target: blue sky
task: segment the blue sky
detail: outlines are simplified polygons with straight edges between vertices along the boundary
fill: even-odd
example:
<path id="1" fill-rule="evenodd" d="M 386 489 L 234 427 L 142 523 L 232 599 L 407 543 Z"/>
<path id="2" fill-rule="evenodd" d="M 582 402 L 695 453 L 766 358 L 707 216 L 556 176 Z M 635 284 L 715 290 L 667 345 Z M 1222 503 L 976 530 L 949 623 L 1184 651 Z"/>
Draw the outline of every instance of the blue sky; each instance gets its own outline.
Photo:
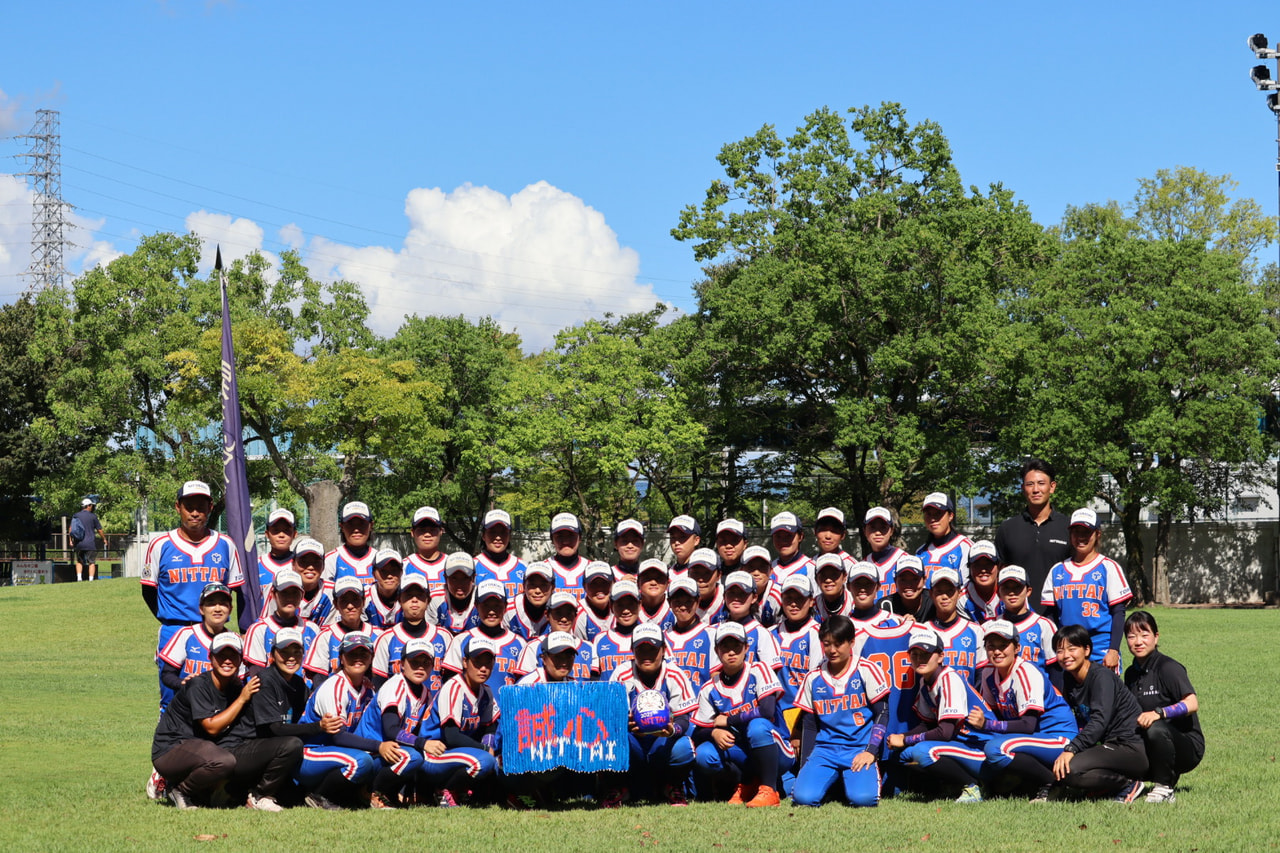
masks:
<path id="1" fill-rule="evenodd" d="M 689 247 L 669 237 L 682 206 L 698 202 L 717 171 L 716 151 L 769 122 L 788 133 L 813 109 L 901 101 L 912 119 L 940 122 L 967 184 L 1005 183 L 1046 223 L 1056 222 L 1066 205 L 1132 197 L 1138 178 L 1182 164 L 1233 177 L 1270 214 L 1276 214 L 1276 123 L 1248 78 L 1247 36 L 1259 30 L 1280 41 L 1280 10 L 1273 3 L 881 4 L 846 3 L 518 4 L 341 3 L 121 2 L 9 4 L 0 80 L 0 137 L 28 132 L 37 108 L 61 111 L 64 198 L 76 208 L 70 272 L 133 249 L 140 234 L 193 229 L 232 255 L 297 247 L 319 275 L 351 277 L 367 286 L 379 331 L 391 333 L 405 313 L 490 314 L 521 333 L 529 347 L 545 346 L 558 328 L 607 310 L 638 310 L 661 300 L 688 311 L 699 270 Z M 29 197 L 20 179 L 0 178 L 0 301 L 15 298 L 29 260 Z M 27 143 L 4 139 L 0 154 L 19 154 Z M 0 171 L 22 171 L 21 160 L 3 159 Z"/>

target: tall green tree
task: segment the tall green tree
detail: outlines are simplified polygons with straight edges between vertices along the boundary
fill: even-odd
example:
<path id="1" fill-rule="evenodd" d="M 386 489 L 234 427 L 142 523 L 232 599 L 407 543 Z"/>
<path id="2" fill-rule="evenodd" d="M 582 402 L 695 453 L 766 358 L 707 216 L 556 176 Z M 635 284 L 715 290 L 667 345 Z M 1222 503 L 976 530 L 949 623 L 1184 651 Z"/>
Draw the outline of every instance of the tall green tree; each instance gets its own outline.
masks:
<path id="1" fill-rule="evenodd" d="M 943 131 L 933 122 L 910 123 L 900 105 L 850 109 L 848 119 L 825 107 L 809 116 L 791 137 L 781 138 L 771 126 L 723 148 L 718 158 L 726 177 L 712 182 L 701 205 L 685 207 L 673 236 L 693 244 L 695 257 L 705 263 L 706 279 L 697 285 L 697 351 L 683 362 L 684 380 L 701 385 L 717 413 L 711 443 L 724 450 L 726 482 L 737 478 L 737 460 L 756 449 L 773 450 L 772 464 L 786 466 L 797 501 L 840 503 L 856 518 L 876 503 L 898 507 L 932 489 L 963 489 L 982 477 L 982 465 L 971 448 L 999 419 L 988 403 L 1007 356 L 1007 300 L 1044 258 L 1045 238 L 1025 207 L 1001 186 L 965 190 Z"/>
<path id="2" fill-rule="evenodd" d="M 1273 229 L 1246 205 L 1227 204 L 1227 180 L 1180 169 L 1143 182 L 1129 212 L 1114 203 L 1069 209 L 1062 223 L 1060 252 L 1050 272 L 1033 282 L 1017 311 L 1025 337 L 1016 370 L 1021 405 L 1001 435 L 1011 457 L 1027 451 L 1056 460 L 1063 495 L 1078 504 L 1097 496 L 1120 520 L 1126 543 L 1125 568 L 1141 599 L 1151 599 L 1162 583 L 1147 567 L 1141 535 L 1143 510 L 1155 507 L 1167 526 L 1173 519 L 1220 512 L 1231 497 L 1213 474 L 1228 472 L 1240 484 L 1266 459 L 1271 443 L 1258 427 L 1262 404 L 1280 367 L 1266 296 L 1254 277 L 1249 252 L 1273 236 Z"/>

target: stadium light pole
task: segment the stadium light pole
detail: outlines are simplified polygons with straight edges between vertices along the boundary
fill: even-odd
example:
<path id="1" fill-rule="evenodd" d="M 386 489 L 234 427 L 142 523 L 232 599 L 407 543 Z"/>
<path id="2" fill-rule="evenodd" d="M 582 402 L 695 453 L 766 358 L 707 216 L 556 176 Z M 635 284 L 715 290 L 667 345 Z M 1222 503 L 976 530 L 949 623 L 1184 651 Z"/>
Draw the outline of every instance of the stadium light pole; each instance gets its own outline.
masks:
<path id="1" fill-rule="evenodd" d="M 1248 38 L 1247 45 L 1256 58 L 1260 60 L 1274 60 L 1276 64 L 1276 75 L 1273 79 L 1269 68 L 1264 64 L 1255 65 L 1251 70 L 1250 77 L 1257 89 L 1267 93 L 1266 103 L 1277 120 L 1277 198 L 1280 205 L 1280 49 L 1271 48 L 1265 34 L 1257 33 Z"/>

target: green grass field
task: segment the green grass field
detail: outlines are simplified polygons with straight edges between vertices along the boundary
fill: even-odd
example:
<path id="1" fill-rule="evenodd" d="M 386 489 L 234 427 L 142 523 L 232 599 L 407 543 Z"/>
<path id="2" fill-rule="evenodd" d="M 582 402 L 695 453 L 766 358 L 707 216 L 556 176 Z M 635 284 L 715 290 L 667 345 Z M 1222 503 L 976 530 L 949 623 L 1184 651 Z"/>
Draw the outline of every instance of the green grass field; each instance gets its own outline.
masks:
<path id="1" fill-rule="evenodd" d="M 525 812 L 485 809 L 325 812 L 303 808 L 272 815 L 243 809 L 182 812 L 144 798 L 155 715 L 154 623 L 141 600 L 136 579 L 121 579 L 94 583 L 0 589 L 0 705 L 5 711 L 0 747 L 0 851 L 176 849 L 197 846 L 279 850 L 331 848 L 337 850 L 579 851 L 616 849 L 826 851 L 875 850 L 1265 850 L 1280 847 L 1276 719 L 1280 714 L 1280 613 L 1273 610 L 1158 610 L 1164 650 L 1187 665 L 1200 699 L 1208 753 L 1200 768 L 1184 778 L 1177 803 L 1168 806 L 1062 803 L 1035 806 L 1007 799 L 967 807 L 948 802 L 886 801 L 874 810 L 853 810 L 834 804 L 815 810 L 792 808 L 749 810 L 721 805 Z M 217 836 L 203 846 L 196 836 Z"/>

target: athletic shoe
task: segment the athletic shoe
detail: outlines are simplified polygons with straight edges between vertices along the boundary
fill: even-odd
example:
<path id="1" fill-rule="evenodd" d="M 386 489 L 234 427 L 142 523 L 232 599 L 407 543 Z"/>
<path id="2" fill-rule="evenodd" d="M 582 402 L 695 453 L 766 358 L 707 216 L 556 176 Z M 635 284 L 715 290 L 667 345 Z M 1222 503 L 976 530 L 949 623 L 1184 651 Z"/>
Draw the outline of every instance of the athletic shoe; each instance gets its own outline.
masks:
<path id="1" fill-rule="evenodd" d="M 766 785 L 760 785 L 755 795 L 745 803 L 746 807 L 760 807 L 777 806 L 781 804 L 781 799 L 777 791 Z"/>
<path id="2" fill-rule="evenodd" d="M 167 796 L 170 802 L 177 808 L 183 810 L 191 810 L 199 808 L 189 795 L 176 788 L 167 791 Z"/>
<path id="3" fill-rule="evenodd" d="M 1052 797 L 1053 789 L 1051 785 L 1046 785 L 1040 787 L 1035 795 L 1029 802 L 1035 804 L 1048 803 Z"/>
<path id="4" fill-rule="evenodd" d="M 737 786 L 734 793 L 728 801 L 729 804 L 743 804 L 755 797 L 759 787 L 759 783 L 755 782 L 741 783 Z"/>
<path id="5" fill-rule="evenodd" d="M 955 802 L 960 803 L 981 803 L 983 799 L 981 790 L 979 786 L 975 784 L 971 784 L 964 787 L 960 795 Z"/>
<path id="6" fill-rule="evenodd" d="M 1136 780 L 1122 786 L 1120 790 L 1112 797 L 1113 801 L 1118 803 L 1131 804 L 1141 793 L 1144 787 L 1142 781 Z"/>
<path id="7" fill-rule="evenodd" d="M 284 810 L 273 797 L 267 796 L 260 797 L 250 792 L 247 798 L 245 805 L 246 808 L 269 812 L 282 812 Z"/>
<path id="8" fill-rule="evenodd" d="M 304 799 L 305 804 L 310 807 L 326 810 L 341 810 L 341 806 L 329 799 L 317 793 L 309 793 Z"/>
<path id="9" fill-rule="evenodd" d="M 393 802 L 381 793 L 375 792 L 371 792 L 369 802 L 370 809 L 381 810 L 389 810 L 394 808 Z"/>
<path id="10" fill-rule="evenodd" d="M 667 785 L 664 790 L 668 804 L 672 806 L 687 806 L 688 802 L 687 795 L 681 786 Z"/>
<path id="11" fill-rule="evenodd" d="M 157 771 L 153 771 L 148 780 L 146 786 L 146 794 L 149 799 L 154 800 L 160 800 L 165 798 L 166 788 L 166 783 L 163 777 L 159 775 Z"/>
<path id="12" fill-rule="evenodd" d="M 620 789 L 612 789 L 606 792 L 600 803 L 601 807 L 606 808 L 617 808 L 630 799 L 629 792 L 625 787 Z"/>
<path id="13" fill-rule="evenodd" d="M 1176 796 L 1172 787 L 1157 783 L 1145 797 L 1145 802 L 1150 803 L 1172 803 L 1176 801 Z"/>
<path id="14" fill-rule="evenodd" d="M 438 807 L 445 808 L 449 808 L 458 807 L 460 804 L 450 790 L 444 789 L 440 794 L 438 801 Z"/>

